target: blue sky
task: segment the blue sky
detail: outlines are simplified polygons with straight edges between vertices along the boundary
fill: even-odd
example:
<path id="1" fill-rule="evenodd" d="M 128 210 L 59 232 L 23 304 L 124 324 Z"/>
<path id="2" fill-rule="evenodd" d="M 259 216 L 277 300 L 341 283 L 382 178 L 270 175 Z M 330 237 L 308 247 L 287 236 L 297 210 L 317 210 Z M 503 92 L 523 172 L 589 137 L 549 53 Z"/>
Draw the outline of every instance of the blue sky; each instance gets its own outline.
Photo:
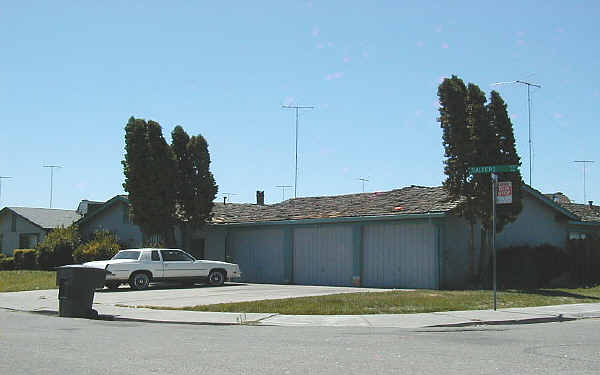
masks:
<path id="1" fill-rule="evenodd" d="M 209 141 L 213 172 L 221 193 L 235 193 L 232 202 L 255 202 L 255 190 L 264 190 L 267 203 L 280 202 L 283 193 L 276 185 L 294 185 L 294 111 L 281 109 L 282 104 L 314 105 L 316 109 L 300 113 L 298 196 L 316 196 L 362 192 L 360 177 L 368 178 L 365 191 L 383 191 L 410 185 L 438 186 L 443 179 L 443 154 L 437 107 L 437 87 L 443 77 L 455 74 L 489 92 L 497 81 L 528 80 L 543 86 L 532 90 L 532 118 L 534 151 L 533 186 L 544 192 L 562 191 L 579 203 L 583 201 L 583 168 L 571 162 L 582 159 L 597 160 L 587 170 L 587 199 L 599 201 L 600 173 L 597 126 L 600 79 L 597 20 L 600 8 L 598 1 L 506 1 L 502 2 L 392 1 L 235 1 L 229 2 L 129 1 L 125 2 L 3 1 L 0 6 L 0 118 L 1 124 L 0 175 L 14 178 L 2 180 L 1 206 L 49 207 L 50 171 L 41 166 L 53 163 L 64 167 L 54 172 L 53 208 L 75 208 L 81 199 L 105 200 L 123 192 L 124 125 L 131 116 L 159 121 L 168 142 L 173 128 L 181 124 L 190 135 L 202 134 Z M 510 108 L 526 183 L 528 179 L 527 91 L 523 85 L 496 86 Z M 294 194 L 288 188 L 286 198 Z"/>

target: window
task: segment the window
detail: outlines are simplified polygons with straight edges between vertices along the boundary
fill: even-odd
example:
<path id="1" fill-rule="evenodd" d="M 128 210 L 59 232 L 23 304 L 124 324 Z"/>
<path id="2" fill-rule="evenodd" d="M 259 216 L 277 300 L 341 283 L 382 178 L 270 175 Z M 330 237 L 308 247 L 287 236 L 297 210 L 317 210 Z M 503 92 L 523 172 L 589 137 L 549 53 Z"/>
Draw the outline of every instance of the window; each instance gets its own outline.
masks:
<path id="1" fill-rule="evenodd" d="M 569 235 L 569 240 L 577 240 L 586 239 L 586 235 L 585 233 L 575 232 L 570 232 Z"/>
<path id="2" fill-rule="evenodd" d="M 116 254 L 112 259 L 130 259 L 137 260 L 139 257 L 141 252 L 139 251 L 132 251 L 129 250 L 125 251 L 121 251 Z"/>
<path id="3" fill-rule="evenodd" d="M 22 249 L 31 249 L 36 247 L 38 243 L 39 235 L 34 233 L 35 234 L 20 234 L 19 237 L 19 248 Z"/>
<path id="4" fill-rule="evenodd" d="M 173 250 L 161 250 L 161 254 L 163 258 L 163 261 L 193 261 L 193 260 L 190 256 L 185 253 L 181 251 Z"/>
<path id="5" fill-rule="evenodd" d="M 153 250 L 151 253 L 151 260 L 154 261 L 160 261 L 159 252 L 157 250 Z"/>

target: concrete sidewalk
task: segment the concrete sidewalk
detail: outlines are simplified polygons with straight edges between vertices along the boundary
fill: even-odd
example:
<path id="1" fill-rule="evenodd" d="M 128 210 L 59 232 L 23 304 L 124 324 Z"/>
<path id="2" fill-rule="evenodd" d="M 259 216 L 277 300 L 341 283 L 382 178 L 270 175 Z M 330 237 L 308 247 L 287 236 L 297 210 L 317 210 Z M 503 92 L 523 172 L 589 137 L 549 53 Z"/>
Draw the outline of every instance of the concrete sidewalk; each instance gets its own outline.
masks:
<path id="1" fill-rule="evenodd" d="M 103 319 L 194 324 L 231 325 L 292 326 L 355 327 L 384 327 L 412 329 L 434 327 L 454 327 L 493 324 L 520 324 L 569 320 L 587 318 L 600 318 L 600 303 L 586 304 L 574 304 L 538 307 L 501 309 L 497 311 L 487 310 L 479 310 L 408 314 L 339 315 L 286 315 L 274 314 L 240 313 L 197 312 L 174 310 L 161 310 L 125 307 L 106 301 L 94 303 L 94 307 Z M 0 293 L 0 308 L 12 310 L 58 314 L 57 290 Z"/>

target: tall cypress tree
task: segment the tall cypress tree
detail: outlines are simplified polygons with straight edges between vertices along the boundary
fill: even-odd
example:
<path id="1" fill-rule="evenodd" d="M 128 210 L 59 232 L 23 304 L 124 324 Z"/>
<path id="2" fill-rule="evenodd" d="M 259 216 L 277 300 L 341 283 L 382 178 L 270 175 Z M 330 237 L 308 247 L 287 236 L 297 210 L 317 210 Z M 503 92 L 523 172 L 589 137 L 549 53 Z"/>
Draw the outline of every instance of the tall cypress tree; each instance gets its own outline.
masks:
<path id="1" fill-rule="evenodd" d="M 129 193 L 129 199 L 133 213 L 133 222 L 140 226 L 146 238 L 159 235 L 166 245 L 170 247 L 175 245 L 173 229 L 175 216 L 175 203 L 176 197 L 173 182 L 175 178 L 175 162 L 170 148 L 162 134 L 162 129 L 159 123 L 131 117 L 125 128 L 126 153 L 123 162 L 125 180 L 122 188 Z"/>
<path id="2" fill-rule="evenodd" d="M 471 238 L 470 242 L 471 264 L 470 269 L 473 273 L 474 237 L 474 223 L 479 220 L 486 234 L 492 230 L 491 177 L 487 174 L 477 174 L 470 176 L 468 168 L 474 166 L 509 165 L 520 165 L 520 159 L 516 151 L 512 124 L 506 110 L 506 105 L 497 92 L 493 91 L 490 98 L 490 103 L 486 105 L 485 93 L 477 86 L 470 83 L 467 88 L 459 77 L 453 76 L 442 82 L 438 88 L 438 95 L 440 103 L 440 116 L 438 120 L 443 130 L 443 143 L 446 157 L 444 171 L 447 177 L 443 184 L 452 198 L 464 198 L 461 214 L 471 223 Z M 496 225 L 497 232 L 501 231 L 504 225 L 516 219 L 522 207 L 520 191 L 522 181 L 519 171 L 499 174 L 500 181 L 513 181 L 513 204 L 506 207 L 498 207 Z M 480 270 L 482 278 L 486 277 L 489 260 L 489 242 L 490 236 L 486 235 L 482 239 L 480 258 Z"/>
<path id="3" fill-rule="evenodd" d="M 177 180 L 176 184 L 177 194 L 177 201 L 179 208 L 180 222 L 193 228 L 203 226 L 210 216 L 218 189 L 213 175 L 210 170 L 210 155 L 208 149 L 208 143 L 202 135 L 189 137 L 182 127 L 178 126 L 172 132 L 172 148 L 177 164 Z"/>
<path id="4" fill-rule="evenodd" d="M 508 114 L 507 106 L 497 91 L 492 91 L 490 97 L 490 102 L 487 107 L 487 110 L 490 122 L 494 127 L 497 134 L 498 146 L 498 165 L 521 165 L 521 161 L 516 149 L 516 145 L 513 125 Z M 522 209 L 521 190 L 523 183 L 522 177 L 519 169 L 515 172 L 511 172 L 499 173 L 499 180 L 512 182 L 513 195 L 512 200 L 513 204 L 499 205 L 497 208 L 497 214 L 496 227 L 497 231 L 501 231 L 506 224 L 515 221 Z"/>

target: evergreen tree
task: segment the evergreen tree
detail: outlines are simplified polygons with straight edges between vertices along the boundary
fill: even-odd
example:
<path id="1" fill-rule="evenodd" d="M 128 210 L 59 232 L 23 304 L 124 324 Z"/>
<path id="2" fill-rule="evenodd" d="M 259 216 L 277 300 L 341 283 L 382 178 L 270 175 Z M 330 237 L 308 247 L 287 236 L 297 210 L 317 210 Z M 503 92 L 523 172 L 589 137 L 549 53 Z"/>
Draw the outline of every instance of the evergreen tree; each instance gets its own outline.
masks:
<path id="1" fill-rule="evenodd" d="M 474 166 L 509 165 L 520 165 L 520 159 L 516 151 L 513 128 L 507 113 L 506 105 L 497 92 L 493 91 L 490 98 L 490 103 L 486 105 L 485 93 L 477 86 L 470 83 L 467 88 L 459 77 L 454 76 L 442 82 L 438 88 L 438 94 L 440 105 L 440 116 L 438 120 L 443 130 L 443 143 L 446 157 L 444 171 L 447 177 L 443 184 L 452 199 L 465 199 L 460 212 L 471 224 L 471 239 L 470 243 L 471 263 L 470 269 L 474 276 L 473 256 L 474 252 L 474 223 L 480 221 L 486 235 L 482 239 L 480 258 L 480 270 L 482 279 L 486 277 L 489 262 L 490 238 L 488 234 L 492 228 L 492 186 L 490 174 L 477 174 L 470 176 L 468 168 Z M 499 181 L 513 181 L 513 205 L 499 206 L 497 210 L 496 231 L 501 231 L 505 224 L 515 220 L 522 209 L 520 190 L 522 182 L 520 172 L 499 173 Z"/>
<path id="2" fill-rule="evenodd" d="M 176 192 L 173 184 L 175 179 L 175 161 L 172 153 L 162 134 L 162 129 L 159 123 L 131 117 L 125 128 L 126 153 L 123 162 L 125 178 L 123 186 L 125 191 L 129 192 L 129 199 L 133 213 L 133 222 L 140 226 L 146 238 L 160 236 L 167 246 L 175 246 L 173 228 L 175 221 L 175 210 Z"/>
<path id="3" fill-rule="evenodd" d="M 210 216 L 218 189 L 210 169 L 210 156 L 205 138 L 201 135 L 191 137 L 178 125 L 172 132 L 172 148 L 177 164 L 177 181 L 176 185 L 180 222 L 193 228 L 197 228 L 203 225 Z"/>

